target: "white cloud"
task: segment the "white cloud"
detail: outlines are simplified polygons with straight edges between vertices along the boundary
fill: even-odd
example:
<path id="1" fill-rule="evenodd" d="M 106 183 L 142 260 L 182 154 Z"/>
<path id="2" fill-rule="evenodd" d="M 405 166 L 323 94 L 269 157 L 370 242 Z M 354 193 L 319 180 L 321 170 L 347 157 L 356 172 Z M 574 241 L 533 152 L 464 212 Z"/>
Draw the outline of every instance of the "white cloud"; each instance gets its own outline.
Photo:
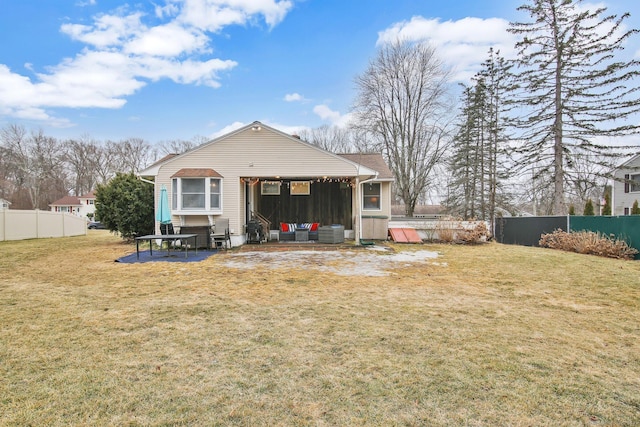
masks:
<path id="1" fill-rule="evenodd" d="M 321 104 L 317 105 L 313 108 L 313 112 L 321 118 L 322 120 L 327 121 L 336 126 L 346 126 L 351 118 L 351 114 L 347 114 L 343 115 L 336 111 L 331 110 L 327 105 Z"/>
<path id="2" fill-rule="evenodd" d="M 6 65 L 0 64 L 0 115 L 46 121 L 61 126 L 69 124 L 63 119 L 57 119 L 47 112 L 48 108 L 64 107 L 69 108 L 120 108 L 126 103 L 126 99 L 148 84 L 163 79 L 169 79 L 179 84 L 202 85 L 215 88 L 220 86 L 219 73 L 233 69 L 238 63 L 229 59 L 202 57 L 212 51 L 210 33 L 219 31 L 227 25 L 254 23 L 261 18 L 270 28 L 282 21 L 294 4 L 289 0 L 166 0 L 165 6 L 155 6 L 153 11 L 157 24 L 149 27 L 144 21 L 149 17 L 142 11 L 131 11 L 127 5 L 109 13 L 99 13 L 90 24 L 66 23 L 59 30 L 73 40 L 86 44 L 85 48 L 73 57 L 63 59 L 56 65 L 47 67 L 44 72 L 35 72 L 30 64 L 24 66 L 36 75 L 32 78 L 11 71 Z M 96 4 L 91 0 L 83 5 Z"/>
<path id="3" fill-rule="evenodd" d="M 267 24 L 271 28 L 281 22 L 293 6 L 293 1 L 287 0 L 170 0 L 174 4 L 184 4 L 178 17 L 179 21 L 203 30 L 215 32 L 226 26 L 234 24 L 243 25 L 261 15 Z"/>
<path id="4" fill-rule="evenodd" d="M 73 24 L 62 24 L 61 31 L 69 36 L 73 39 L 93 46 L 97 48 L 104 48 L 116 46 L 120 46 L 128 40 L 135 36 L 144 33 L 148 28 L 142 24 L 141 20 L 143 16 L 142 12 L 137 12 L 126 15 L 118 14 L 102 14 L 95 17 L 93 25 Z"/>
<path id="5" fill-rule="evenodd" d="M 128 42 L 124 49 L 127 52 L 138 55 L 163 56 L 178 56 L 184 53 L 201 52 L 208 51 L 207 46 L 210 40 L 201 31 L 190 28 L 185 28 L 173 22 L 166 25 L 160 25 L 152 28 L 144 32 L 134 39 Z"/>
<path id="6" fill-rule="evenodd" d="M 211 139 L 214 139 L 227 134 L 243 127 L 247 125 L 247 123 L 236 121 L 211 134 Z"/>
<path id="7" fill-rule="evenodd" d="M 304 101 L 305 99 L 303 96 L 297 93 L 292 93 L 290 94 L 286 94 L 284 98 L 283 97 L 284 101 L 289 102 L 293 102 Z"/>
<path id="8" fill-rule="evenodd" d="M 296 125 L 290 126 L 292 125 L 285 125 L 273 122 L 268 121 L 264 121 L 265 124 L 282 132 L 289 135 L 298 135 L 303 130 L 309 130 L 310 128 L 306 126 Z"/>
<path id="9" fill-rule="evenodd" d="M 513 47 L 516 39 L 513 35 L 507 32 L 508 24 L 507 20 L 496 18 L 483 19 L 471 17 L 464 18 L 456 21 L 448 21 L 442 22 L 438 19 L 429 19 L 419 16 L 415 16 L 410 20 L 396 23 L 379 33 L 377 43 L 379 45 L 399 40 L 404 40 L 416 42 L 428 42 L 436 47 L 441 58 L 454 69 L 454 80 L 461 81 L 466 81 L 478 71 L 482 62 L 486 59 L 490 47 L 500 51 L 501 56 L 508 58 L 513 57 L 514 53 Z"/>

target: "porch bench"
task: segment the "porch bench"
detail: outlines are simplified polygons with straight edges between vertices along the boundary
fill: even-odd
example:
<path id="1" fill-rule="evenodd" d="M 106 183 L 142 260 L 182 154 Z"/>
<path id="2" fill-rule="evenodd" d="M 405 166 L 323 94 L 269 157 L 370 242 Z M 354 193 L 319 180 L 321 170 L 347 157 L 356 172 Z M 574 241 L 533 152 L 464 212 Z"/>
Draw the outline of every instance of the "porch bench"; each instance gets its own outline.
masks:
<path id="1" fill-rule="evenodd" d="M 318 229 L 319 223 L 281 223 L 279 233 L 279 241 L 295 241 L 295 233 L 296 229 L 304 229 L 308 230 L 309 240 L 318 240 Z"/>

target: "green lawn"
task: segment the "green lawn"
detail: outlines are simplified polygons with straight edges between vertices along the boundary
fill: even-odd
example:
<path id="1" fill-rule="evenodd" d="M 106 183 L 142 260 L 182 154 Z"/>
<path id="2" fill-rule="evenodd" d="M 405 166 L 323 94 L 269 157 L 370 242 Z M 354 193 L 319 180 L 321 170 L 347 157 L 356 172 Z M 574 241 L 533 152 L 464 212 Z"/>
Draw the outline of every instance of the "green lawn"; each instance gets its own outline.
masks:
<path id="1" fill-rule="evenodd" d="M 227 267 L 236 251 L 215 255 L 200 263 L 119 264 L 113 260 L 136 249 L 104 231 L 92 231 L 85 237 L 0 243 L 0 425 L 255 425 L 560 426 L 640 426 L 640 263 L 542 249 L 490 244 L 469 247 L 444 245 L 393 246 L 396 251 L 430 250 L 440 252 L 437 259 L 415 264 L 400 263 L 386 277 L 345 276 L 319 271 L 311 258 L 306 268 L 262 266 Z"/>

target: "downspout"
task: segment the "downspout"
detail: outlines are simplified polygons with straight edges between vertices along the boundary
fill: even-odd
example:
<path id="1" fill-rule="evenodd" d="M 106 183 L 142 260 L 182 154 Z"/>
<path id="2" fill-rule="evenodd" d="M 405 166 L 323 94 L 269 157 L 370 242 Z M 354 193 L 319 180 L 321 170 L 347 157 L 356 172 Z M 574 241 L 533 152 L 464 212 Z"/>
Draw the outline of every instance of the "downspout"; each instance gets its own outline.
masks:
<path id="1" fill-rule="evenodd" d="M 617 216 L 615 206 L 615 171 L 614 173 L 614 177 L 612 181 L 609 179 L 607 179 L 607 184 L 608 186 L 610 181 L 611 183 L 611 215 L 613 216 Z"/>

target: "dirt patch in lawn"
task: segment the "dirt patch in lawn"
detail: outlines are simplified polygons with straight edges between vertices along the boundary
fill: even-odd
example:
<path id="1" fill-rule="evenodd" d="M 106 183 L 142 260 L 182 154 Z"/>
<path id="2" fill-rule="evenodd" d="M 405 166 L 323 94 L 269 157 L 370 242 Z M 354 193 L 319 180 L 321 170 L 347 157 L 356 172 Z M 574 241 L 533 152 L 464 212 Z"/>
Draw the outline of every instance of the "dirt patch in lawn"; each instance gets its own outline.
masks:
<path id="1" fill-rule="evenodd" d="M 389 276 L 392 270 L 403 267 L 429 263 L 439 265 L 437 261 L 438 253 L 433 251 L 421 250 L 410 252 L 395 252 L 385 247 L 375 247 L 362 250 L 318 251 L 310 251 L 306 250 L 282 252 L 270 252 L 262 251 L 231 253 L 222 263 L 225 267 L 241 269 L 255 268 L 259 266 L 273 269 L 288 268 L 299 268 L 312 269 L 322 272 L 328 272 L 344 276 Z"/>

